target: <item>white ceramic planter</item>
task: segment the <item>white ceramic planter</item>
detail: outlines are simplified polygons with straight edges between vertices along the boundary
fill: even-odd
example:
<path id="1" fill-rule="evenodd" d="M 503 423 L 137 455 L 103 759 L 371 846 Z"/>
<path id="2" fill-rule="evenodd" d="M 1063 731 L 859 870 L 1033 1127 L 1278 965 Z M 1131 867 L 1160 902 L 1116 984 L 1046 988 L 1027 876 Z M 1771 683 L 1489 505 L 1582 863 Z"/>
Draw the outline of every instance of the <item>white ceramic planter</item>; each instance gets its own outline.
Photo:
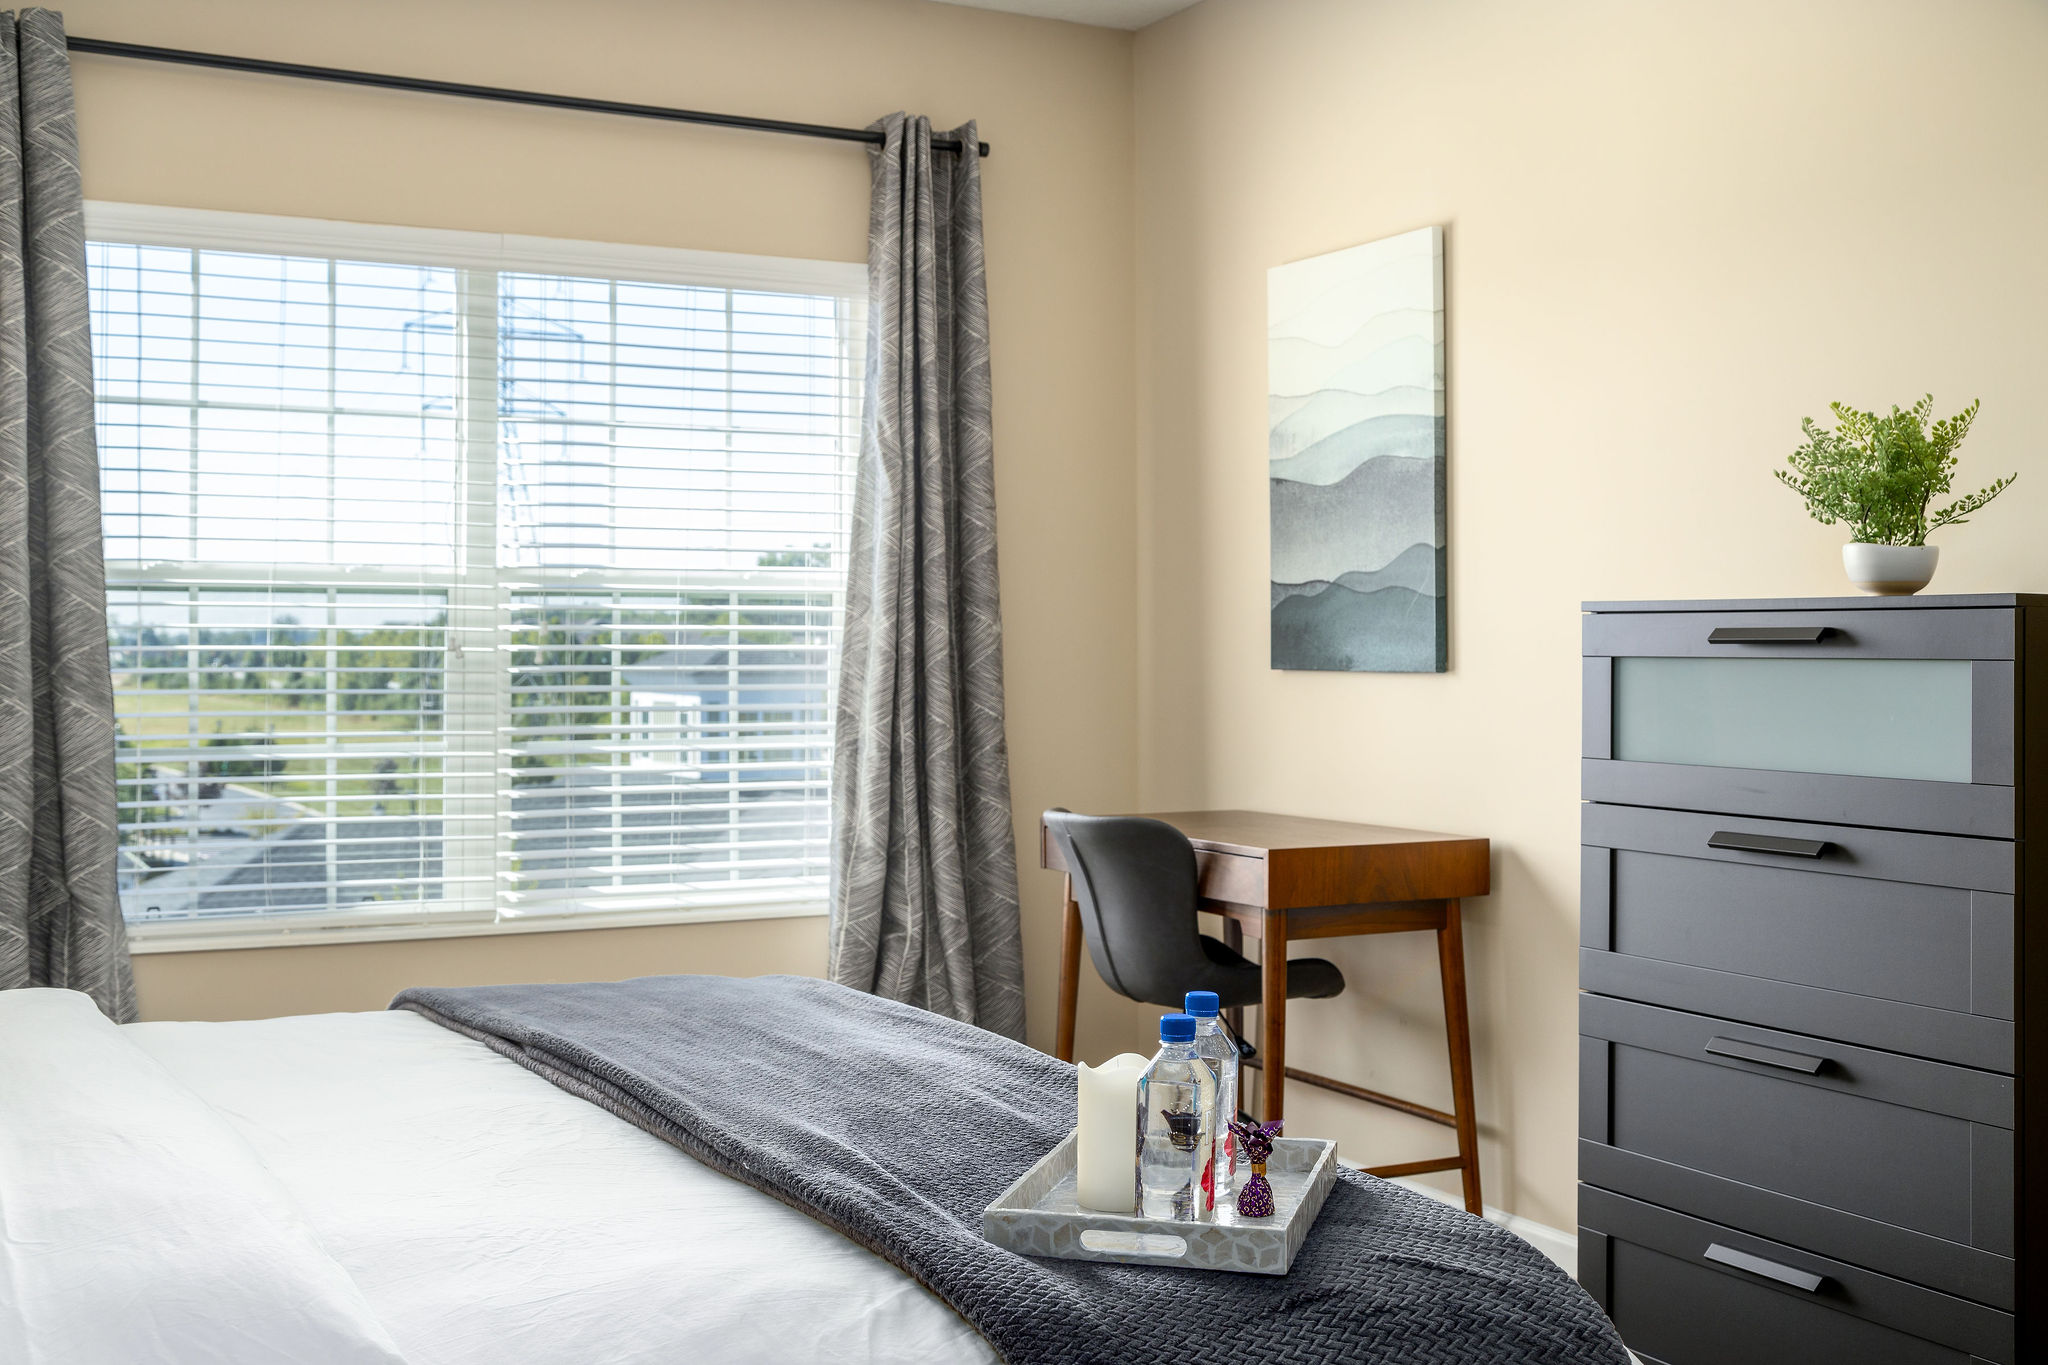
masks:
<path id="1" fill-rule="evenodd" d="M 1850 542 L 1842 548 L 1844 567 L 1851 582 L 1864 592 L 1881 595 L 1910 595 L 1925 587 L 1934 575 L 1938 558 L 1938 547 L 1932 545 L 1900 546 Z"/>

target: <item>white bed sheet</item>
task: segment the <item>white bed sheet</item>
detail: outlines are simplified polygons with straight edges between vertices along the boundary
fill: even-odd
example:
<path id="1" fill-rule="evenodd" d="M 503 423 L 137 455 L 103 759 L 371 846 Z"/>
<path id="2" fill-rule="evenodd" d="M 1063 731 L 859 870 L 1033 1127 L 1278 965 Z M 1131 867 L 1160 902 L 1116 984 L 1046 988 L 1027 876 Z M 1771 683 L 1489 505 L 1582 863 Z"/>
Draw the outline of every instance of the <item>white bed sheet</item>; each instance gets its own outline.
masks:
<path id="1" fill-rule="evenodd" d="M 229 1119 L 301 1206 L 323 1246 L 348 1272 L 411 1365 L 605 1365 L 809 1362 L 975 1365 L 996 1359 L 986 1341 L 913 1279 L 846 1238 L 463 1037 L 407 1011 L 303 1016 L 250 1022 L 132 1024 L 123 1032 Z"/>
<path id="2" fill-rule="evenodd" d="M 291 1196 L 226 1120 L 135 1045 L 82 994 L 55 988 L 0 990 L 0 1360 L 9 1365 L 268 1365 L 300 1361 L 331 1365 L 403 1365 L 400 1354 L 353 1280 L 326 1250 Z"/>

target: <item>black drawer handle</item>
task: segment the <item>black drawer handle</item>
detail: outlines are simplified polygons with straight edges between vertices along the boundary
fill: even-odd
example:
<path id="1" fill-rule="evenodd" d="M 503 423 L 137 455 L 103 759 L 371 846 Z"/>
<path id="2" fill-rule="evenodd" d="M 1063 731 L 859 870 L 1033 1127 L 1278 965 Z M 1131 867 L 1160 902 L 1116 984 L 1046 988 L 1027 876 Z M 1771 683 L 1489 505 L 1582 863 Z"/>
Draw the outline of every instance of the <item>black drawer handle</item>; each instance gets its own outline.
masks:
<path id="1" fill-rule="evenodd" d="M 1804 858 L 1817 859 L 1823 856 L 1831 846 L 1827 841 L 1801 839 L 1726 831 L 1717 831 L 1710 836 L 1707 846 L 1712 849 L 1764 853 Z"/>
<path id="2" fill-rule="evenodd" d="M 1708 642 L 1712 644 L 1747 643 L 1818 643 L 1831 633 L 1834 628 L 1826 626 L 1723 626 L 1714 628 L 1709 634 Z"/>
<path id="3" fill-rule="evenodd" d="M 1826 1063 L 1827 1059 L 1728 1038 L 1715 1037 L 1706 1044 L 1705 1051 L 1710 1054 L 1753 1062 L 1812 1075 L 1817 1074 Z"/>
<path id="4" fill-rule="evenodd" d="M 1809 1293 L 1817 1291 L 1824 1282 L 1825 1278 L 1718 1244 L 1711 1244 L 1704 1254 L 1706 1260 L 1729 1266 Z"/>

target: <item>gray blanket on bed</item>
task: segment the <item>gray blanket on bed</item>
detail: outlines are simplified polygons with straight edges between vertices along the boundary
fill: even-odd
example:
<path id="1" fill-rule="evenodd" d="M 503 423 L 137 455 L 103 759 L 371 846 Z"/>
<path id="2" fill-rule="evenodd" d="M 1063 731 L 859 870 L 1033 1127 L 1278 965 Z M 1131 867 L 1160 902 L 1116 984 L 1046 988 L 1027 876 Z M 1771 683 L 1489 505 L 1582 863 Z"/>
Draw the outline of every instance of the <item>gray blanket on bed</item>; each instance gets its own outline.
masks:
<path id="1" fill-rule="evenodd" d="M 813 979 L 676 976 L 605 983 L 406 990 L 393 1002 L 479 1040 L 546 1078 L 832 1226 L 914 1276 L 968 1320 L 1011 1365 L 1094 1365 L 1352 1362 L 1616 1365 L 1628 1359 L 1600 1310 L 1574 1282 L 1529 1245 L 1491 1224 L 1396 1185 L 1346 1170 L 1285 1278 L 1032 1258 L 999 1249 L 980 1238 L 983 1208 L 1073 1126 L 1074 1069 L 1018 1043 L 944 1017 Z"/>

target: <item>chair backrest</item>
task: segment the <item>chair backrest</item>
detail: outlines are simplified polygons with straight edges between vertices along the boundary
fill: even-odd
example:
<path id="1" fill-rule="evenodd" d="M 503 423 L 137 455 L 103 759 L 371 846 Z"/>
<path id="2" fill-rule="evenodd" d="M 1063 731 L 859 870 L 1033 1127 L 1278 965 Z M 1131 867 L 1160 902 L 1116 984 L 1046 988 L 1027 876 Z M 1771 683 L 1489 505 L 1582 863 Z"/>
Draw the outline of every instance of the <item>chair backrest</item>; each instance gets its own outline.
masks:
<path id="1" fill-rule="evenodd" d="M 1092 816 L 1056 809 L 1044 813 L 1044 821 L 1069 869 L 1086 941 L 1097 972 L 1114 991 L 1138 1001 L 1178 1007 L 1189 984 L 1211 968 L 1199 934 L 1196 860 L 1189 839 L 1171 825 L 1147 818 Z"/>

